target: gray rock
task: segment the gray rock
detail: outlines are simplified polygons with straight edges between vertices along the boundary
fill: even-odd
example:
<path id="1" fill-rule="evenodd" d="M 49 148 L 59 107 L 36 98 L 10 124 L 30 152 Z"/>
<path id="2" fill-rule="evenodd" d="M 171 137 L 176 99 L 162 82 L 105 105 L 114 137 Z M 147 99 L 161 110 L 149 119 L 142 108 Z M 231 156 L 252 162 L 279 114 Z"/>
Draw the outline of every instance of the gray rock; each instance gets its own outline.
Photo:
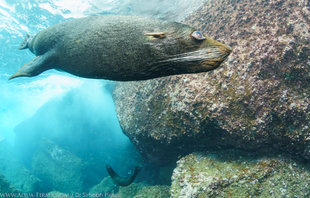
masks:
<path id="1" fill-rule="evenodd" d="M 135 198 L 166 198 L 170 197 L 170 186 L 162 185 L 156 185 L 154 186 L 148 186 L 144 187 L 139 191 L 138 192 L 134 197 Z"/>
<path id="2" fill-rule="evenodd" d="M 143 183 L 133 183 L 130 185 L 125 187 L 121 187 L 119 188 L 119 192 L 116 194 L 112 194 L 111 193 L 111 197 L 113 197 L 113 195 L 116 197 L 127 198 L 166 198 L 170 197 L 170 186 L 164 185 L 158 185 L 150 186 L 146 185 Z"/>
<path id="3" fill-rule="evenodd" d="M 165 163 L 172 160 L 179 154 L 212 147 L 223 146 L 231 146 L 251 150 L 267 149 L 288 152 L 306 159 L 310 159 L 310 130 L 309 126 L 310 114 L 310 85 L 310 42 L 309 1 L 244 1 L 210 0 L 185 20 L 185 23 L 201 29 L 205 33 L 211 37 L 232 46 L 233 51 L 222 67 L 208 73 L 176 76 L 140 82 L 118 83 L 114 92 L 114 98 L 119 119 L 124 132 L 131 140 L 145 157 L 154 162 Z"/>
<path id="4" fill-rule="evenodd" d="M 105 195 L 109 195 L 115 192 L 113 191 L 118 189 L 118 188 L 114 183 L 111 177 L 109 176 L 107 177 L 106 177 L 98 184 L 92 187 L 89 192 L 90 195 L 100 194 L 104 196 Z"/>
<path id="5" fill-rule="evenodd" d="M 32 169 L 33 173 L 41 179 L 44 183 L 46 188 L 48 188 L 51 190 L 59 191 L 64 193 L 77 192 L 84 192 L 83 181 L 83 174 L 84 168 L 82 160 L 74 155 L 70 152 L 60 147 L 50 140 L 46 139 L 43 139 L 40 144 L 38 149 L 34 155 L 32 159 Z"/>
<path id="6" fill-rule="evenodd" d="M 228 150 L 199 153 L 192 153 L 182 158 L 178 161 L 172 177 L 171 196 L 172 198 L 221 197 L 310 197 L 310 166 L 298 163 L 282 156 L 268 157 L 255 156 L 255 154 L 230 149 L 232 150 Z"/>
<path id="7" fill-rule="evenodd" d="M 111 194 L 111 196 L 113 195 L 115 197 L 127 198 L 131 198 L 133 197 L 141 190 L 146 186 L 146 184 L 139 182 L 141 183 L 132 183 L 131 185 L 123 187 L 119 187 L 119 190 L 117 194 Z"/>
<path id="8" fill-rule="evenodd" d="M 1 174 L 0 175 L 0 193 L 21 193 L 20 191 L 10 184 L 6 178 Z"/>
<path id="9" fill-rule="evenodd" d="M 19 192 L 28 193 L 42 191 L 43 189 L 43 185 L 41 180 L 31 173 L 31 171 L 26 168 L 15 156 L 10 147 L 4 140 L 0 144 L 0 175 L 3 175 L 9 183 L 13 185 Z"/>

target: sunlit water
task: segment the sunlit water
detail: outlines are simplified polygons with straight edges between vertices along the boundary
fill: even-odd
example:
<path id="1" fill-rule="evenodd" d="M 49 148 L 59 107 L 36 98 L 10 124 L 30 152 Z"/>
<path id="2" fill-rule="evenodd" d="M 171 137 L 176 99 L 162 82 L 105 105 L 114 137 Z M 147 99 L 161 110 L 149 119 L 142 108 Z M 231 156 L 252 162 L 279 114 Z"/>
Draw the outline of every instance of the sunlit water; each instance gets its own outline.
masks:
<path id="1" fill-rule="evenodd" d="M 86 155 L 97 154 L 106 163 L 110 163 L 119 170 L 127 173 L 128 169 L 121 164 L 126 162 L 129 168 L 142 162 L 129 140 L 122 132 L 117 119 L 111 93 L 113 82 L 109 81 L 84 79 L 52 70 L 32 78 L 21 78 L 10 81 L 6 80 L 20 67 L 34 58 L 33 54 L 27 50 L 21 51 L 17 49 L 23 40 L 26 33 L 33 35 L 45 28 L 63 21 L 98 14 L 114 14 L 147 16 L 175 21 L 181 21 L 188 14 L 202 4 L 204 0 L 185 1 L 141 0 L 50 0 L 0 0 L 0 79 L 0 142 L 5 142 L 12 146 L 23 164 L 31 170 L 31 158 L 36 145 L 40 143 L 39 138 L 44 136 L 55 140 L 59 144 L 66 142 L 69 146 L 79 141 L 86 140 L 79 145 L 81 149 L 76 149 L 76 153 L 82 158 Z M 95 142 L 87 138 L 100 137 L 90 148 L 96 151 L 88 153 L 87 141 Z M 16 182 L 11 174 L 4 170 L 0 169 L 0 173 L 5 175 L 12 183 Z M 137 155 L 137 159 L 132 159 L 133 152 Z"/>

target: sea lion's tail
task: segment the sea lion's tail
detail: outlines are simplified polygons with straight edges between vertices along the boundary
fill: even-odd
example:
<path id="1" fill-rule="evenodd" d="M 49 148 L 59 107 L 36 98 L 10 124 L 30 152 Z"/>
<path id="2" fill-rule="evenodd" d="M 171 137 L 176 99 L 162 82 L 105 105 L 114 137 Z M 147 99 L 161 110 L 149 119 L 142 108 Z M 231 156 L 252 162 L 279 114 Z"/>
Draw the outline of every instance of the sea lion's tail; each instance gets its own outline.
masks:
<path id="1" fill-rule="evenodd" d="M 137 175 L 140 171 L 143 168 L 138 166 L 136 166 L 133 175 L 129 177 L 121 177 L 113 170 L 111 166 L 107 165 L 106 168 L 108 172 L 114 183 L 118 185 L 119 186 L 127 186 L 131 184 L 133 182 Z"/>
<path id="2" fill-rule="evenodd" d="M 20 50 L 27 49 L 28 48 L 28 44 L 31 39 L 30 35 L 27 33 L 24 40 L 18 49 Z"/>

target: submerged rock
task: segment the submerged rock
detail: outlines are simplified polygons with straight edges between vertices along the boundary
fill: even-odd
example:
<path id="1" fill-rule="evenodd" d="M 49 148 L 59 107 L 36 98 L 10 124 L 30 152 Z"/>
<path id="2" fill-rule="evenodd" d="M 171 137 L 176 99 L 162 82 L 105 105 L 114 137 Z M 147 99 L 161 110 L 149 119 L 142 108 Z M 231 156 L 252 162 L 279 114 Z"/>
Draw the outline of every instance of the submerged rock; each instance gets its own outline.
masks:
<path id="1" fill-rule="evenodd" d="M 19 191 L 23 193 L 31 193 L 35 192 L 44 191 L 44 186 L 41 180 L 31 173 L 31 171 L 26 168 L 18 159 L 14 154 L 11 147 L 5 142 L 7 141 L 2 141 L 0 144 L 0 175 L 2 174 L 7 180 L 7 181 L 15 187 Z"/>
<path id="2" fill-rule="evenodd" d="M 107 195 L 114 193 L 115 190 L 118 190 L 118 188 L 114 183 L 111 177 L 105 177 L 100 183 L 92 187 L 89 192 L 90 195 L 94 194 L 98 194 Z"/>
<path id="3" fill-rule="evenodd" d="M 79 158 L 74 155 L 70 152 L 60 147 L 50 140 L 45 139 L 40 142 L 39 148 L 32 158 L 32 172 L 43 181 L 46 189 L 59 191 L 64 193 L 77 192 L 81 192 L 85 191 L 83 183 L 84 176 L 83 172 L 84 170 L 83 161 Z"/>
<path id="4" fill-rule="evenodd" d="M 18 189 L 11 185 L 5 177 L 1 174 L 0 175 L 0 193 L 21 193 Z"/>
<path id="5" fill-rule="evenodd" d="M 170 197 L 170 186 L 160 185 L 156 185 L 154 186 L 147 186 L 143 188 L 133 197 L 135 198 L 166 198 Z"/>
<path id="6" fill-rule="evenodd" d="M 119 187 L 119 192 L 116 194 L 112 194 L 114 193 L 108 194 L 112 197 L 131 198 L 165 198 L 170 197 L 170 186 L 164 185 L 159 185 L 149 186 L 145 184 L 140 182 L 141 183 L 132 183 L 131 185 L 124 187 Z"/>
<path id="7" fill-rule="evenodd" d="M 199 197 L 306 197 L 310 196 L 310 166 L 303 165 L 281 156 L 273 157 L 259 157 L 252 153 L 247 153 L 235 150 L 218 151 L 201 153 L 193 153 L 184 157 L 179 160 L 172 176 L 171 197 L 173 198 L 192 197 L 190 198 Z"/>
<path id="8" fill-rule="evenodd" d="M 181 153 L 187 153 L 197 150 L 220 146 L 231 146 L 251 150 L 268 149 L 287 152 L 310 160 L 310 87 L 310 44 L 309 1 L 244 1 L 210 0 L 184 21 L 188 24 L 199 28 L 206 34 L 233 47 L 232 53 L 222 67 L 208 73 L 176 76 L 140 82 L 118 83 L 114 92 L 114 98 L 119 119 L 124 132 L 131 140 L 145 157 L 154 162 L 165 163 L 172 160 Z"/>
<path id="9" fill-rule="evenodd" d="M 131 185 L 123 187 L 120 186 L 119 189 L 118 193 L 113 195 L 116 197 L 127 198 L 131 198 L 135 196 L 141 189 L 147 185 L 145 184 L 140 182 L 138 183 L 132 183 Z"/>

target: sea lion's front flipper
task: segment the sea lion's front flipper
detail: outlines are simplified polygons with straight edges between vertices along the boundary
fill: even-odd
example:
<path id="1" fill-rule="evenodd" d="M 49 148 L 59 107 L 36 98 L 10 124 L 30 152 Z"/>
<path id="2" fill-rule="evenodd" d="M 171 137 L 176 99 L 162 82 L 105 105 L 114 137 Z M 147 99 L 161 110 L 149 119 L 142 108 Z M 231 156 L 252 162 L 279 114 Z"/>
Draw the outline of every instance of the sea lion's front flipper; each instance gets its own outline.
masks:
<path id="1" fill-rule="evenodd" d="M 43 72 L 53 67 L 51 66 L 54 64 L 52 60 L 53 60 L 51 53 L 45 53 L 44 55 L 38 56 L 28 63 L 23 66 L 13 75 L 9 78 L 9 80 L 19 77 L 30 77 L 38 75 Z"/>
<path id="2" fill-rule="evenodd" d="M 131 184 L 136 177 L 139 172 L 140 172 L 141 168 L 141 167 L 136 166 L 133 174 L 133 175 L 129 177 L 121 177 L 113 170 L 111 166 L 107 165 L 106 168 L 108 172 L 114 183 L 118 185 L 119 186 L 127 186 Z"/>

